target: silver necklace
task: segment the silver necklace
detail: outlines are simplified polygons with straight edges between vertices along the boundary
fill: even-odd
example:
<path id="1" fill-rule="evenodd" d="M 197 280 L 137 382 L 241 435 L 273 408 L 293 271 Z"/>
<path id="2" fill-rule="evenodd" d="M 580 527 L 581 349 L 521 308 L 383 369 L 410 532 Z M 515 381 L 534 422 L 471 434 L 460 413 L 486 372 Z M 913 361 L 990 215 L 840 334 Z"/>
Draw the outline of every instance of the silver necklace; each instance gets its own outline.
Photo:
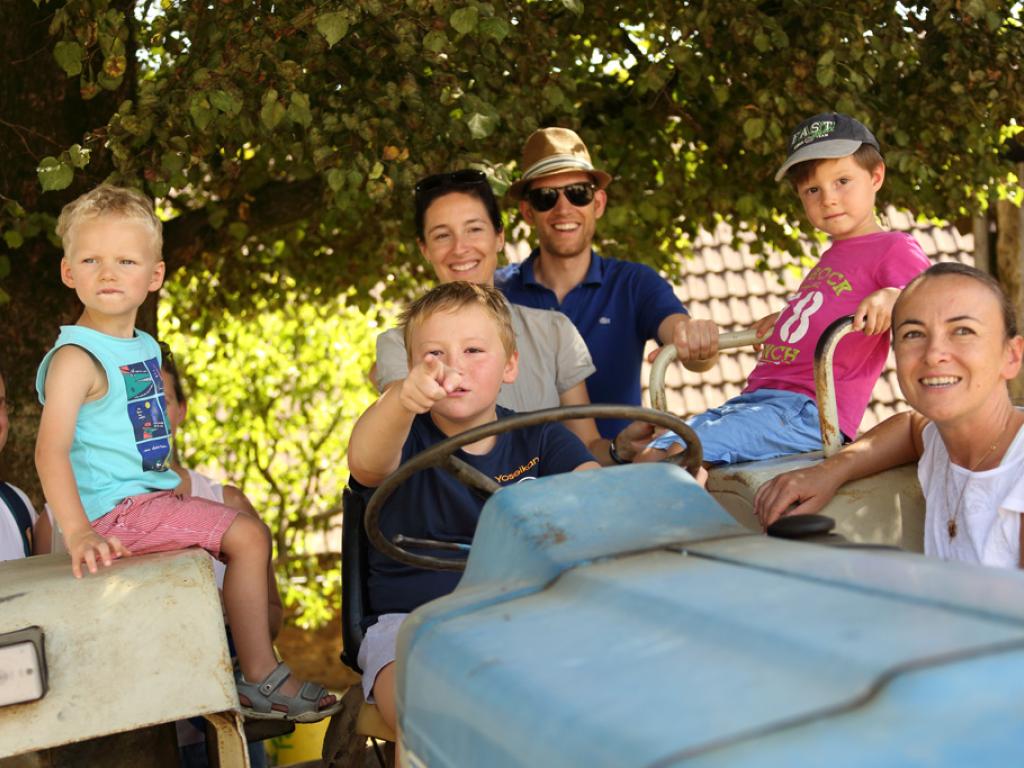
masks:
<path id="1" fill-rule="evenodd" d="M 958 528 L 957 520 L 959 516 L 966 490 L 970 483 L 973 474 L 992 454 L 1002 440 L 1013 420 L 1011 413 L 1006 423 L 994 442 L 976 463 L 968 469 L 969 474 L 965 479 L 952 512 L 947 522 L 947 530 L 950 541 L 957 536 Z M 949 479 L 952 473 L 953 458 L 949 457 L 949 463 L 946 468 L 946 488 L 949 488 Z"/>

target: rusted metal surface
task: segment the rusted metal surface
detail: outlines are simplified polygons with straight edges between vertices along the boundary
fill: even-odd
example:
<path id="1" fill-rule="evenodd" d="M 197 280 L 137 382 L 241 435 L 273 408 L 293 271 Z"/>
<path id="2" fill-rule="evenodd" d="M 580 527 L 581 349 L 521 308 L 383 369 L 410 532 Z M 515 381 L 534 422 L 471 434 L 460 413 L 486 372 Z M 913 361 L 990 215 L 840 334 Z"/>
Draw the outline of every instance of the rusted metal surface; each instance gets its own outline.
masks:
<path id="1" fill-rule="evenodd" d="M 636 406 L 592 404 L 548 409 L 510 416 L 472 429 L 441 442 L 419 453 L 404 464 L 382 482 L 368 503 L 364 515 L 364 526 L 371 544 L 385 555 L 405 564 L 437 570 L 460 571 L 465 570 L 465 561 L 415 554 L 387 539 L 380 531 L 379 522 L 380 513 L 387 498 L 411 475 L 428 468 L 440 466 L 451 472 L 452 456 L 459 448 L 511 430 L 552 422 L 586 418 L 613 418 L 643 421 L 672 430 L 682 437 L 688 448 L 670 459 L 694 474 L 699 470 L 703 457 L 699 440 L 691 428 L 678 417 L 664 412 Z M 487 484 L 476 484 L 471 473 L 461 473 L 458 479 L 486 493 L 491 493 L 491 478 L 486 478 Z M 421 540 L 420 544 L 433 545 L 429 541 Z"/>
<path id="2" fill-rule="evenodd" d="M 662 348 L 651 367 L 649 382 L 649 390 L 652 408 L 668 412 L 665 385 L 665 377 L 668 366 L 677 359 L 677 351 L 674 345 L 668 344 Z M 725 350 L 754 345 L 760 341 L 753 328 L 738 331 L 721 333 L 719 337 L 719 350 Z"/>
<path id="3" fill-rule="evenodd" d="M 821 512 L 836 521 L 835 533 L 854 543 L 867 543 L 896 546 L 906 551 L 923 552 L 924 498 L 919 485 L 915 465 L 906 465 L 846 484 L 839 489 L 835 496 Z M 751 530 L 761 530 L 753 513 L 753 496 L 761 485 L 784 472 L 807 468 L 820 462 L 822 454 L 815 452 L 759 462 L 721 466 L 710 470 L 706 489 L 738 522 Z"/>
<path id="4" fill-rule="evenodd" d="M 0 633 L 38 624 L 44 632 L 50 689 L 41 700 L 0 710 L 0 758 L 191 717 L 238 709 L 232 666 L 225 641 L 221 604 L 207 553 L 197 550 L 124 558 L 92 575 L 75 580 L 67 555 L 52 555 L 0 563 L 0 599 L 10 598 L 0 611 Z"/>
<path id="5" fill-rule="evenodd" d="M 242 717 L 238 711 L 226 711 L 206 714 L 205 718 L 212 728 L 207 730 L 208 745 L 210 740 L 212 729 L 216 750 L 211 750 L 210 763 L 210 768 L 250 768 L 248 751 L 244 735 Z"/>
<path id="6" fill-rule="evenodd" d="M 852 316 L 846 316 L 837 319 L 824 331 L 815 348 L 815 383 L 823 450 L 826 458 L 832 456 L 842 448 L 843 437 L 839 427 L 834 378 L 833 362 L 835 351 L 840 341 L 853 330 L 852 326 L 853 320 Z"/>

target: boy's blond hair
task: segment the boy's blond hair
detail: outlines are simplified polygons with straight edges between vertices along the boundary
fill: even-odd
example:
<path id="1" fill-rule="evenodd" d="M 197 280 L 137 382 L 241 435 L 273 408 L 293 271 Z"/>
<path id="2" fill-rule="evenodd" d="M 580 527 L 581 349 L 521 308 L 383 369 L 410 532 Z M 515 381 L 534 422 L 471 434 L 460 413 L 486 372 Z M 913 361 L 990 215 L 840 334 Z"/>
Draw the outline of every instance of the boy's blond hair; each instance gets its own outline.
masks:
<path id="1" fill-rule="evenodd" d="M 402 313 L 399 320 L 407 352 L 411 355 L 411 334 L 413 327 L 421 323 L 427 318 L 439 312 L 454 312 L 469 306 L 481 306 L 496 324 L 501 341 L 508 359 L 516 352 L 516 339 L 507 302 L 502 294 L 494 287 L 461 281 L 456 281 L 438 286 L 408 305 Z"/>
<path id="2" fill-rule="evenodd" d="M 102 184 L 65 205 L 58 219 L 56 233 L 62 240 L 65 256 L 70 252 L 74 227 L 83 221 L 105 215 L 115 215 L 137 221 L 150 229 L 153 237 L 155 257 L 160 260 L 162 251 L 162 223 L 155 213 L 153 201 L 141 191 L 131 188 Z"/>

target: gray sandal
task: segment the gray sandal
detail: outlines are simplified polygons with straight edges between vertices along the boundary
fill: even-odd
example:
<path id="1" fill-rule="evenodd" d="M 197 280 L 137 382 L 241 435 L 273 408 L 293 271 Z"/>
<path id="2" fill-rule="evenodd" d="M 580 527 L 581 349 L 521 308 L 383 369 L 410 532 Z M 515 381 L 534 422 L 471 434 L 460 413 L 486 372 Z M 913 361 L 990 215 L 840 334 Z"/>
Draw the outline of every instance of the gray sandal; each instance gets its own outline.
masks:
<path id="1" fill-rule="evenodd" d="M 302 723 L 317 722 L 330 716 L 339 710 L 343 704 L 338 700 L 323 708 L 319 708 L 319 703 L 322 698 L 333 695 L 321 685 L 309 682 L 303 684 L 296 696 L 289 696 L 279 690 L 286 679 L 291 676 L 291 669 L 282 661 L 265 679 L 258 683 L 250 682 L 245 679 L 240 670 L 236 670 L 235 680 L 239 696 L 248 699 L 249 705 L 241 704 L 240 710 L 245 717 L 257 719 L 284 720 Z"/>

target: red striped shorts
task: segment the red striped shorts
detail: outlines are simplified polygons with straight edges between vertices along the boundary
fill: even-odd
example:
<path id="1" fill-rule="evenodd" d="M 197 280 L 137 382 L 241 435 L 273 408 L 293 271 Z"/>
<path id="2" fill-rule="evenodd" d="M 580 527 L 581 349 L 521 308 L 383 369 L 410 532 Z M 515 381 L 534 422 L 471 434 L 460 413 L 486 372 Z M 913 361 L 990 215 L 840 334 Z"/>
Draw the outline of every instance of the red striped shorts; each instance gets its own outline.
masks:
<path id="1" fill-rule="evenodd" d="M 103 537 L 115 536 L 135 554 L 177 550 L 197 546 L 218 557 L 223 537 L 239 511 L 216 502 L 196 497 L 178 495 L 172 491 L 158 491 L 126 498 L 107 514 L 92 522 L 92 529 Z"/>

